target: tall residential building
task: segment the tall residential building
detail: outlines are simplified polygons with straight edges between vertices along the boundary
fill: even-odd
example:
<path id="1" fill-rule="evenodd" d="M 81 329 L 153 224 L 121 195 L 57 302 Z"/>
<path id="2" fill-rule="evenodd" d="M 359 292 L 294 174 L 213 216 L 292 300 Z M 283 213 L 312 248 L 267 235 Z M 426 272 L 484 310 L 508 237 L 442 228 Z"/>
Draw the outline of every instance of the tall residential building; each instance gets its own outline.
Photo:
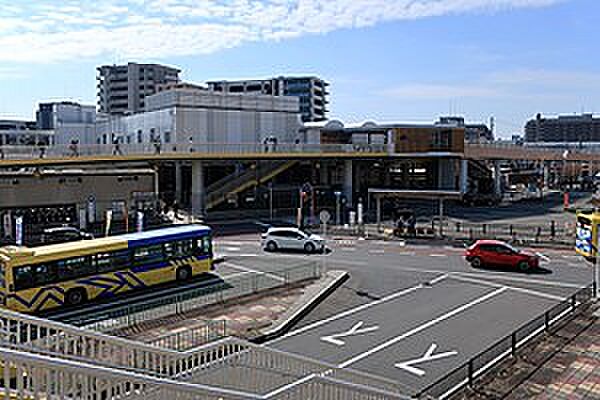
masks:
<path id="1" fill-rule="evenodd" d="M 94 144 L 95 137 L 96 108 L 92 105 L 82 105 L 75 102 L 64 101 L 58 102 L 40 103 L 36 116 L 37 128 L 43 130 L 50 130 L 54 131 L 54 143 L 58 145 L 65 145 L 76 139 L 80 144 Z"/>
<path id="2" fill-rule="evenodd" d="M 155 64 L 145 64 L 129 63 L 125 65 L 106 65 L 97 68 L 98 74 L 97 78 L 98 100 L 98 112 L 115 115 L 133 114 L 145 111 L 145 98 L 156 93 L 159 85 L 178 82 L 180 70 L 176 68 Z"/>
<path id="3" fill-rule="evenodd" d="M 600 142 L 600 118 L 595 117 L 591 114 L 587 114 L 568 116 L 560 116 L 552 118 L 544 118 L 541 114 L 537 114 L 536 118 L 527 122 L 525 128 L 525 142 L 542 142 L 565 143 L 573 143 Z"/>
<path id="4" fill-rule="evenodd" d="M 209 88 L 214 91 L 235 94 L 242 94 L 246 93 L 255 94 L 263 94 L 277 96 L 291 96 L 299 98 L 301 116 L 303 122 L 317 122 L 326 120 L 328 111 L 327 106 L 329 93 L 327 89 L 329 84 L 320 78 L 312 76 L 300 77 L 286 77 L 283 76 L 260 80 L 220 81 L 208 82 Z"/>

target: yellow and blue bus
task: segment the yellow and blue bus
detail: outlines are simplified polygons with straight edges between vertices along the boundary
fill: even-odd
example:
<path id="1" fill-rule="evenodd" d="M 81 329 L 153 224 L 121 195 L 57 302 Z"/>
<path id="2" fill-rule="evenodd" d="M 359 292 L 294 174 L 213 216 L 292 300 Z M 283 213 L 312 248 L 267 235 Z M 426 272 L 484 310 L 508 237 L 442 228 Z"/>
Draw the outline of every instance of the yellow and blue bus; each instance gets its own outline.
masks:
<path id="1" fill-rule="evenodd" d="M 29 248 L 11 246 L 0 248 L 0 301 L 5 307 L 17 311 L 31 313 L 65 305 L 75 306 L 94 299 L 106 299 L 128 291 L 141 289 L 171 281 L 185 281 L 195 276 L 213 270 L 211 228 L 200 225 L 188 225 L 110 237 Z"/>

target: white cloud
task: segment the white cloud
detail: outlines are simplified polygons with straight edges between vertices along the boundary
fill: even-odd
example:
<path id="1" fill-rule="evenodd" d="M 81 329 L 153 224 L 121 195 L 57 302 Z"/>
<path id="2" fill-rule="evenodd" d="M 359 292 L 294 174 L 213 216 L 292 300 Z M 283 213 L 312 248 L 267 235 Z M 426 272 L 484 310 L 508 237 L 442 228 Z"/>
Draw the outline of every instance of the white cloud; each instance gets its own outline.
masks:
<path id="1" fill-rule="evenodd" d="M 172 56 L 210 53 L 254 41 L 267 40 L 280 40 L 310 34 L 323 34 L 339 29 L 365 27 L 388 21 L 406 20 L 472 12 L 495 12 L 515 8 L 548 6 L 564 0 L 99 0 L 88 2 L 69 0 L 51 0 L 43 4 L 25 3 L 10 7 L 4 0 L 0 0 L 0 49 L 0 60 L 6 62 L 53 62 L 85 57 L 110 55 L 157 58 Z"/>
<path id="2" fill-rule="evenodd" d="M 538 99 L 570 99 L 577 98 L 583 91 L 588 93 L 600 91 L 600 74 L 576 71 L 533 69 L 510 70 L 498 71 L 478 77 L 474 77 L 467 82 L 457 82 L 449 84 L 434 82 L 426 82 L 401 84 L 392 88 L 384 89 L 380 91 L 386 97 L 404 100 L 458 100 L 471 98 L 488 100 L 495 99 L 529 100 Z"/>

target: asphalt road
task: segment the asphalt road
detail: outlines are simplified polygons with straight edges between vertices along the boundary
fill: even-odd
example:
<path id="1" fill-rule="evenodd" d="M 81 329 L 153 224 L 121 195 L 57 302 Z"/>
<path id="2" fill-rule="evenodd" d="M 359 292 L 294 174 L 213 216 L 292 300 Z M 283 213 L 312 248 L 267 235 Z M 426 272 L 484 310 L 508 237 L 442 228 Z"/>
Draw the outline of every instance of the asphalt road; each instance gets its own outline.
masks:
<path id="1" fill-rule="evenodd" d="M 226 256 L 225 266 L 232 268 L 248 268 L 267 272 L 271 269 L 309 259 L 320 260 L 330 268 L 347 270 L 352 278 L 311 312 L 288 334 L 271 342 L 267 346 L 307 356 L 339 366 L 377 375 L 398 382 L 401 386 L 417 392 L 561 301 L 593 281 L 593 269 L 570 251 L 543 250 L 546 259 L 540 270 L 526 274 L 510 270 L 473 269 L 462 258 L 463 249 L 446 246 L 401 246 L 396 242 L 342 240 L 331 242 L 332 252 L 324 255 L 306 255 L 294 253 L 265 253 L 259 248 L 257 235 L 222 238 L 216 245 L 217 251 Z"/>

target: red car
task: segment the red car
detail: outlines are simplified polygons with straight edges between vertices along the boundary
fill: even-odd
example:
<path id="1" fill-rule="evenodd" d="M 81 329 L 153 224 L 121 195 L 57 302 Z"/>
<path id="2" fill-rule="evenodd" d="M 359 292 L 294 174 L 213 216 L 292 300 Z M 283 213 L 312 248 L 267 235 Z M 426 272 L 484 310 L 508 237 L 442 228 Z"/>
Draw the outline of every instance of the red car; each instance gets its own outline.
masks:
<path id="1" fill-rule="evenodd" d="M 506 243 L 495 240 L 479 240 L 465 251 L 465 258 L 473 267 L 478 268 L 487 265 L 505 266 L 517 268 L 522 271 L 527 271 L 531 269 L 538 268 L 540 259 L 538 255 L 517 249 Z"/>

